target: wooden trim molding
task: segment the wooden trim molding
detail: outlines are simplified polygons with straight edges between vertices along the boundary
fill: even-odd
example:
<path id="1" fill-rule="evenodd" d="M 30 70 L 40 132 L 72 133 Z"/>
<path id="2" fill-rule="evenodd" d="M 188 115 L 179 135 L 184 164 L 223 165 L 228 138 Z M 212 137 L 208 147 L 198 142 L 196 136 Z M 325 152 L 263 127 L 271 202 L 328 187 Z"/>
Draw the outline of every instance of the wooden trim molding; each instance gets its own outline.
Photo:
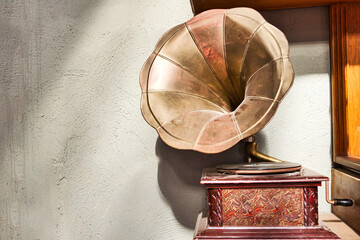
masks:
<path id="1" fill-rule="evenodd" d="M 221 189 L 219 188 L 210 188 L 212 189 L 208 189 L 208 222 L 209 226 L 222 226 L 223 222 L 222 215 L 222 196 Z"/>
<path id="2" fill-rule="evenodd" d="M 309 7 L 329 5 L 336 3 L 347 2 L 351 2 L 355 0 L 270 0 L 211 0 L 191 0 L 191 4 L 193 12 L 195 15 L 204 11 L 211 9 L 216 9 L 220 8 L 222 9 L 238 7 L 249 7 L 258 10 L 268 10 L 277 9 L 294 8 Z"/>
<path id="3" fill-rule="evenodd" d="M 346 130 L 346 111 L 345 107 L 346 105 L 345 86 L 346 82 L 344 81 L 345 77 L 346 55 L 346 45 L 345 24 L 346 18 L 345 7 L 341 4 L 337 4 L 330 7 L 330 16 L 331 52 L 331 71 L 332 107 L 332 117 L 333 139 L 333 156 L 342 155 L 346 155 L 346 149 L 348 145 Z"/>
<path id="4" fill-rule="evenodd" d="M 334 4 L 330 6 L 331 38 L 331 42 L 332 96 L 333 138 L 333 152 L 334 160 L 338 156 L 352 157 L 352 160 L 357 159 L 360 161 L 360 13 L 360 3 L 342 3 L 338 4 Z"/>
<path id="5" fill-rule="evenodd" d="M 305 187 L 303 192 L 304 198 L 304 225 L 307 226 L 314 226 L 318 225 L 318 194 L 317 187 Z"/>
<path id="6" fill-rule="evenodd" d="M 347 157 L 341 156 L 336 156 L 334 160 L 335 163 L 357 171 L 360 172 L 360 162 L 358 158 Z"/>

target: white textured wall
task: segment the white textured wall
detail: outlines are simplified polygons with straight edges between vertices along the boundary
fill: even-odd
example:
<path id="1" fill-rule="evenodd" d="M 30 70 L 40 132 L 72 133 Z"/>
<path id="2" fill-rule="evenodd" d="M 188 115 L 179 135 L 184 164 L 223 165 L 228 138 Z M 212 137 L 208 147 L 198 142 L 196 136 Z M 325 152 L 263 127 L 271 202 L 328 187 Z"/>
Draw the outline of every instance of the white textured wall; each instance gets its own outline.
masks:
<path id="1" fill-rule="evenodd" d="M 185 239 L 191 239 L 197 213 L 205 205 L 204 190 L 198 183 L 202 168 L 222 162 L 233 162 L 243 157 L 241 144 L 221 154 L 209 155 L 173 149 L 167 146 L 158 138 L 156 133 L 142 118 L 139 107 L 140 93 L 138 78 L 141 66 L 150 54 L 161 34 L 171 27 L 186 20 L 192 16 L 189 0 L 176 1 L 156 0 L 151 1 L 85 0 L 70 1 L 0 0 L 0 191 L 0 239 Z M 308 38 L 299 40 L 295 35 L 291 45 L 292 57 L 297 75 L 294 86 L 273 120 L 259 136 L 263 150 L 280 158 L 302 163 L 329 176 L 330 162 L 329 56 L 327 39 L 315 38 L 310 33 Z M 287 23 L 293 14 L 282 14 L 263 13 L 276 22 Z M 322 20 L 327 18 L 326 9 L 318 8 L 310 11 L 313 17 Z M 307 29 L 307 24 L 300 23 L 300 32 L 318 31 L 318 27 L 328 23 L 319 20 L 313 29 Z M 319 208 L 324 211 L 329 210 L 322 201 Z"/>
<path id="2" fill-rule="evenodd" d="M 290 44 L 290 58 L 295 71 L 295 79 L 292 87 L 280 106 L 277 113 L 269 124 L 258 135 L 260 150 L 284 160 L 300 163 L 304 166 L 329 177 L 331 176 L 331 138 L 330 71 L 329 26 L 329 15 L 327 6 L 314 8 L 270 11 L 261 12 L 267 20 L 281 29 L 286 35 Z M 319 212 L 330 212 L 330 205 L 325 202 L 325 186 L 319 188 Z"/>

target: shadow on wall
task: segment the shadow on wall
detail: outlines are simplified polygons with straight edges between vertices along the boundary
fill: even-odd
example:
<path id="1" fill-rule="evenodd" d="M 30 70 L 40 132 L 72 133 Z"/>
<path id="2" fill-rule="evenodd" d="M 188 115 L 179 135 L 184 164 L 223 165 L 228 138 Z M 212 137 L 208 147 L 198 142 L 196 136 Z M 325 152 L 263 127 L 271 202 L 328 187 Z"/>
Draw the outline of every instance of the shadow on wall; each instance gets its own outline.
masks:
<path id="1" fill-rule="evenodd" d="M 168 202 L 177 220 L 185 227 L 193 229 L 195 226 L 197 216 L 200 211 L 205 208 L 206 201 L 205 188 L 200 183 L 201 174 L 204 168 L 214 167 L 217 165 L 225 163 L 237 163 L 245 161 L 245 145 L 241 142 L 226 151 L 216 154 L 206 154 L 197 152 L 190 150 L 181 150 L 175 149 L 167 145 L 158 137 L 156 144 L 156 154 L 159 158 L 158 175 L 158 183 L 161 192 Z"/>
<path id="2" fill-rule="evenodd" d="M 265 20 L 278 28 L 285 34 L 290 44 L 293 43 L 317 42 L 328 41 L 329 39 L 329 7 L 312 7 L 310 8 L 300 8 L 294 9 L 276 10 L 272 10 L 260 11 L 261 15 L 265 18 Z"/>
<path id="3" fill-rule="evenodd" d="M 295 69 L 295 75 L 303 75 L 325 73 L 330 73 L 330 65 L 320 66 L 314 65 L 314 61 L 317 59 L 326 59 L 329 57 L 323 52 L 318 52 L 318 57 L 314 51 L 311 56 L 302 50 L 305 48 L 298 49 L 295 47 L 299 45 L 304 47 L 307 45 L 310 47 L 317 43 L 323 43 L 328 44 L 329 40 L 329 7 L 314 7 L 310 8 L 304 8 L 280 10 L 260 11 L 263 17 L 270 23 L 282 31 L 286 36 L 290 45 L 290 52 L 291 61 Z"/>

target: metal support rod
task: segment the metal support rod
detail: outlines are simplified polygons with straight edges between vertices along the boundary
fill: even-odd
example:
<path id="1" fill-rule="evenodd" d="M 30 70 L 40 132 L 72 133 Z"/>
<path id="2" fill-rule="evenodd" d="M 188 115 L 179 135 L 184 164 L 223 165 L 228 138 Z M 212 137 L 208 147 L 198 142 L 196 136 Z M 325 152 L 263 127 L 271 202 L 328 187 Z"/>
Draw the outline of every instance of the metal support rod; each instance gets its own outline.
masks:
<path id="1" fill-rule="evenodd" d="M 250 161 L 249 162 L 251 161 L 251 157 L 253 157 L 263 161 L 274 162 L 280 163 L 281 162 L 288 162 L 286 161 L 280 160 L 276 158 L 272 157 L 258 151 L 258 145 L 255 141 L 255 136 L 250 136 L 244 141 L 247 142 L 247 153 L 250 158 L 249 157 Z"/>
<path id="2" fill-rule="evenodd" d="M 329 204 L 334 205 L 335 203 L 335 201 L 334 200 L 330 200 L 329 185 L 329 181 L 327 181 L 325 182 L 326 192 L 326 200 Z"/>
<path id="3" fill-rule="evenodd" d="M 260 160 L 272 162 L 286 162 L 281 160 L 280 160 L 276 158 L 269 156 L 258 151 L 258 144 L 255 142 L 251 142 L 253 143 L 248 143 L 247 149 L 247 153 L 251 156 L 256 158 Z"/>

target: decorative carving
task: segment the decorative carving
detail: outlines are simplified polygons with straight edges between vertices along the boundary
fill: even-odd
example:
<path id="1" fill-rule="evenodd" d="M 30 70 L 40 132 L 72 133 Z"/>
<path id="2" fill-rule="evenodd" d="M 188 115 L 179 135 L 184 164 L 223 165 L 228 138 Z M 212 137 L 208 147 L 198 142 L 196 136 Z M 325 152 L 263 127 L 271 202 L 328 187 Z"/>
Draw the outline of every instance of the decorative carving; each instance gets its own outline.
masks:
<path id="1" fill-rule="evenodd" d="M 247 188 L 243 189 L 222 189 L 223 201 L 222 205 L 223 209 L 223 226 L 304 226 L 304 219 L 303 188 Z"/>
<path id="2" fill-rule="evenodd" d="M 223 225 L 222 202 L 222 190 L 219 188 L 210 188 L 212 189 L 208 189 L 208 224 L 211 226 L 221 226 Z"/>
<path id="3" fill-rule="evenodd" d="M 318 225 L 318 198 L 317 187 L 306 187 L 303 192 L 304 194 L 304 200 L 305 226 L 313 226 Z"/>

